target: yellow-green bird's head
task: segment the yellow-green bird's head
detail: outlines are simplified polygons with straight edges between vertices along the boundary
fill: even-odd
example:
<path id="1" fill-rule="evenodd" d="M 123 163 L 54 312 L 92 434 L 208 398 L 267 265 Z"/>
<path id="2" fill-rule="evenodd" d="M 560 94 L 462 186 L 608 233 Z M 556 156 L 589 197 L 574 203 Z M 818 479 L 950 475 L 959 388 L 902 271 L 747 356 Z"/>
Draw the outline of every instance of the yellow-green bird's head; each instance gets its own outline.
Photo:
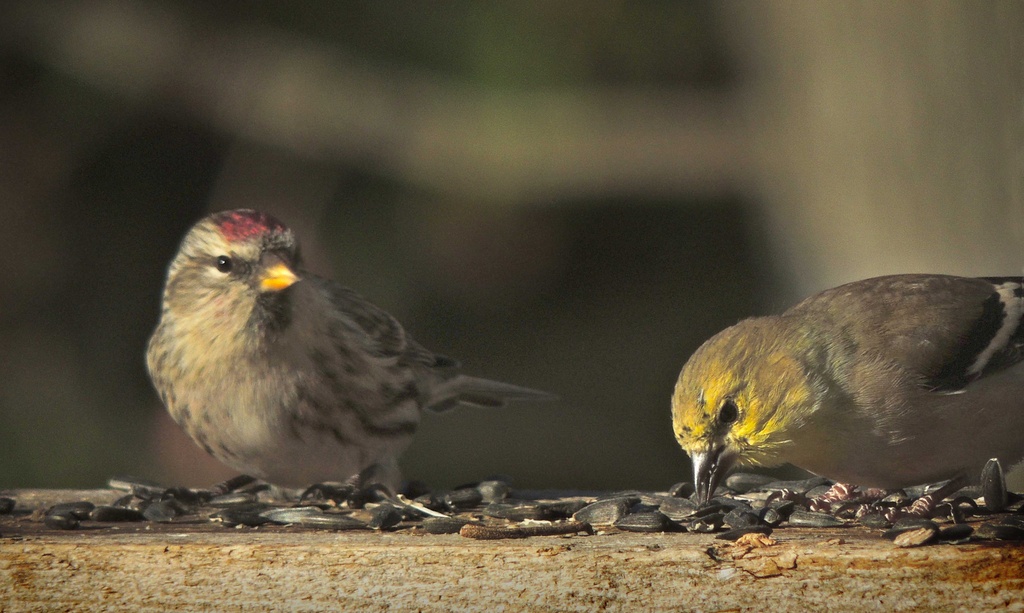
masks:
<path id="1" fill-rule="evenodd" d="M 800 426 L 804 419 L 814 411 L 816 399 L 812 380 L 799 357 L 788 348 L 803 346 L 798 331 L 786 325 L 777 317 L 747 319 L 721 332 L 703 344 L 683 367 L 674 390 L 672 408 L 675 437 L 692 461 L 698 501 L 706 502 L 729 469 L 738 462 L 772 465 L 784 461 L 779 454 L 791 441 L 787 433 Z"/>

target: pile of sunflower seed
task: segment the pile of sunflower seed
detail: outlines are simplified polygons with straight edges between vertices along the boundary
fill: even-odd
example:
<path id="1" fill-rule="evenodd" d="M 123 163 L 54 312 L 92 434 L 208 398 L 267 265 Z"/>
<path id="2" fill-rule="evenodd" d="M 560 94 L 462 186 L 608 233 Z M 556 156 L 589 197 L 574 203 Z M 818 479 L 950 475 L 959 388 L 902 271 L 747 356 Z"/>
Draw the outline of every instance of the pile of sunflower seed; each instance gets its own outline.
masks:
<path id="1" fill-rule="evenodd" d="M 317 484 L 300 493 L 280 490 L 248 478 L 234 479 L 211 489 L 169 488 L 133 479 L 111 479 L 110 487 L 125 494 L 110 505 L 96 505 L 88 501 L 65 502 L 27 514 L 27 521 L 41 521 L 50 529 L 73 530 L 87 523 L 97 527 L 123 522 L 154 522 L 164 524 L 219 524 L 230 527 L 290 526 L 302 529 L 407 531 L 423 534 L 458 534 L 475 539 L 499 539 L 562 534 L 591 534 L 615 531 L 715 533 L 718 539 L 734 540 L 749 533 L 768 535 L 783 527 L 839 528 L 857 524 L 877 529 L 901 547 L 940 542 L 957 544 L 983 540 L 1024 540 L 1024 496 L 1007 491 L 999 463 L 987 467 L 979 486 L 962 489 L 931 507 L 927 514 L 909 512 L 915 501 L 939 486 L 911 488 L 890 493 L 879 499 L 822 502 L 835 484 L 821 477 L 798 481 L 776 481 L 761 475 L 742 473 L 732 475 L 707 504 L 696 504 L 691 483 L 678 483 L 665 492 L 624 491 L 595 496 L 544 500 L 535 493 L 515 491 L 505 480 L 490 479 L 448 490 L 432 491 L 419 482 L 408 483 L 398 495 L 378 486 L 359 488 L 345 484 Z M 12 514 L 17 504 L 13 498 L 0 498 L 0 515 Z"/>

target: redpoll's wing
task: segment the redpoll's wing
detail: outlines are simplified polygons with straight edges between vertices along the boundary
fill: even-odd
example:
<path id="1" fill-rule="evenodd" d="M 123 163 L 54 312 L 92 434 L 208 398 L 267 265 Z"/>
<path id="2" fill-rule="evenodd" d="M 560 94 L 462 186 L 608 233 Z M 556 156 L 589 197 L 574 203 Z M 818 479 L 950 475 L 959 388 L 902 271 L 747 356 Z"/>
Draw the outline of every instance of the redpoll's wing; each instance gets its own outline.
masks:
<path id="1" fill-rule="evenodd" d="M 380 357 L 393 357 L 404 356 L 416 362 L 429 366 L 443 368 L 454 367 L 458 365 L 454 360 L 431 352 L 417 343 L 407 335 L 402 325 L 392 316 L 382 309 L 371 303 L 354 291 L 327 280 L 317 279 L 343 320 L 349 322 L 362 338 L 364 349 L 373 355 Z"/>
<path id="2" fill-rule="evenodd" d="M 542 391 L 506 383 L 459 374 L 438 384 L 433 389 L 426 407 L 434 411 L 443 411 L 451 408 L 458 404 L 466 404 L 483 407 L 502 407 L 509 401 L 519 400 L 536 401 L 545 401 L 556 400 L 557 396 Z"/>
<path id="3" fill-rule="evenodd" d="M 804 315 L 813 312 L 819 321 L 826 321 L 839 340 L 838 344 L 860 355 L 884 356 L 920 378 L 924 386 L 939 390 L 959 390 L 972 380 L 1021 361 L 1024 355 L 1024 329 L 1019 325 L 1024 309 L 1021 277 L 993 278 L 968 278 L 939 275 L 896 275 L 865 280 L 841 286 L 811 297 L 791 309 L 790 313 Z M 860 346 L 852 346 L 852 334 L 861 340 Z"/>

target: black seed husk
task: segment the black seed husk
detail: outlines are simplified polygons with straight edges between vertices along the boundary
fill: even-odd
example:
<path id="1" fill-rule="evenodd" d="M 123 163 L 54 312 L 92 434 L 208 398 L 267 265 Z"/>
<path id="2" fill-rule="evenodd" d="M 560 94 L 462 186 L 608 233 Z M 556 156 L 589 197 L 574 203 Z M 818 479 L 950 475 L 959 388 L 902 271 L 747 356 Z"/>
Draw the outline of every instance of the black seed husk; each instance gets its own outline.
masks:
<path id="1" fill-rule="evenodd" d="M 636 532 L 663 532 L 669 529 L 672 525 L 670 520 L 660 512 L 654 511 L 649 512 L 633 513 L 621 518 L 613 524 L 615 527 L 625 531 Z"/>
<path id="2" fill-rule="evenodd" d="M 261 513 L 272 508 L 271 505 L 264 503 L 255 503 L 248 505 L 240 505 L 222 509 L 211 515 L 211 519 L 221 521 L 226 525 L 230 526 L 241 525 L 253 527 L 262 525 L 271 521 L 267 518 L 262 516 Z"/>
<path id="3" fill-rule="evenodd" d="M 741 473 L 733 473 L 726 479 L 725 484 L 729 489 L 739 494 L 744 494 L 766 485 L 775 481 L 775 479 L 769 476 L 752 473 Z"/>
<path id="4" fill-rule="evenodd" d="M 97 506 L 90 514 L 89 518 L 94 521 L 105 522 L 132 522 L 143 521 L 146 519 L 143 513 L 135 509 L 117 506 L 104 506 Z"/>
<path id="5" fill-rule="evenodd" d="M 737 508 L 727 512 L 723 518 L 724 524 L 732 528 L 745 528 L 759 526 L 763 527 L 767 524 L 757 515 L 749 511 Z"/>
<path id="6" fill-rule="evenodd" d="M 805 494 L 814 488 L 821 486 L 831 486 L 833 482 L 827 478 L 821 477 L 814 477 L 802 480 L 780 481 L 773 481 L 750 491 L 769 492 L 783 490 L 788 490 L 799 493 Z"/>
<path id="7" fill-rule="evenodd" d="M 994 521 L 985 523 L 978 527 L 974 534 L 978 539 L 991 539 L 1013 541 L 1024 540 L 1024 527 L 996 522 Z"/>
<path id="8" fill-rule="evenodd" d="M 53 515 L 72 516 L 80 520 L 88 519 L 95 506 L 92 502 L 86 501 L 76 501 L 57 504 L 52 507 L 47 511 L 47 515 Z"/>
<path id="9" fill-rule="evenodd" d="M 892 522 L 888 520 L 884 514 L 879 512 L 874 512 L 863 515 L 858 521 L 861 525 L 872 528 L 889 528 L 892 526 Z"/>
<path id="10" fill-rule="evenodd" d="M 628 498 L 613 499 L 599 500 L 584 507 L 571 516 L 574 520 L 588 523 L 592 525 L 611 525 L 623 517 L 629 512 L 630 506 Z"/>
<path id="11" fill-rule="evenodd" d="M 938 536 L 939 540 L 954 544 L 961 544 L 969 541 L 975 529 L 971 526 L 966 524 L 955 524 L 941 529 Z"/>
<path id="12" fill-rule="evenodd" d="M 1008 497 L 1005 478 L 1001 465 L 998 459 L 992 458 L 986 463 L 982 472 L 980 482 L 982 493 L 986 508 L 993 513 L 997 513 L 1005 509 L 1008 502 Z"/>
<path id="13" fill-rule="evenodd" d="M 814 512 L 798 510 L 794 510 L 790 515 L 788 519 L 788 523 L 793 526 L 814 527 L 825 528 L 846 526 L 845 522 L 825 513 Z"/>
<path id="14" fill-rule="evenodd" d="M 695 488 L 693 483 L 689 482 L 680 482 L 671 486 L 668 491 L 669 494 L 674 497 L 684 498 L 688 498 L 695 493 Z"/>
<path id="15" fill-rule="evenodd" d="M 902 548 L 921 546 L 934 541 L 938 533 L 937 528 L 925 527 L 920 527 L 898 533 L 893 539 L 894 544 Z"/>
<path id="16" fill-rule="evenodd" d="M 378 506 L 371 513 L 371 519 L 367 524 L 369 528 L 377 530 L 382 530 L 391 528 L 398 525 L 403 520 L 403 512 L 398 508 L 393 505 L 385 503 Z"/>
<path id="17" fill-rule="evenodd" d="M 750 526 L 730 529 L 719 534 L 714 538 L 725 540 L 734 541 L 746 534 L 755 533 L 762 534 L 767 536 L 771 534 L 773 530 L 770 526 L 761 525 L 759 526 Z"/>
<path id="18" fill-rule="evenodd" d="M 659 506 L 658 510 L 674 521 L 680 521 L 691 518 L 698 510 L 698 504 L 687 498 L 666 498 Z"/>
<path id="19" fill-rule="evenodd" d="M 498 503 L 492 503 L 483 508 L 481 512 L 483 515 L 496 518 L 519 522 L 529 519 L 536 520 L 548 520 L 552 518 L 551 512 L 543 505 L 537 502 L 521 500 L 516 501 L 508 500 L 506 502 Z"/>
<path id="20" fill-rule="evenodd" d="M 511 487 L 508 483 L 498 480 L 481 481 L 476 487 L 481 496 L 484 503 L 500 502 L 506 499 L 511 491 Z"/>
<path id="21" fill-rule="evenodd" d="M 449 510 L 455 511 L 456 510 L 473 508 L 481 504 L 483 497 L 482 493 L 476 488 L 464 488 L 451 491 L 443 495 L 442 500 L 443 505 Z"/>
<path id="22" fill-rule="evenodd" d="M 244 492 L 233 492 L 211 498 L 207 504 L 216 507 L 224 507 L 249 504 L 257 502 L 257 498 L 255 494 Z"/>
<path id="23" fill-rule="evenodd" d="M 71 530 L 77 528 L 80 524 L 80 520 L 74 515 L 70 513 L 64 514 L 47 514 L 44 518 L 44 524 L 48 527 L 63 530 Z"/>
<path id="24" fill-rule="evenodd" d="M 144 509 L 143 514 L 146 519 L 156 522 L 168 522 L 181 515 L 187 514 L 188 510 L 174 498 L 171 498 L 154 502 L 150 504 Z"/>
<path id="25" fill-rule="evenodd" d="M 459 532 L 463 526 L 470 522 L 467 520 L 451 517 L 430 517 L 423 520 L 422 526 L 425 531 L 430 534 L 455 534 Z"/>
<path id="26" fill-rule="evenodd" d="M 547 509 L 554 519 L 567 519 L 574 516 L 578 512 L 590 504 L 584 499 L 570 499 L 561 501 L 545 503 L 542 505 Z"/>

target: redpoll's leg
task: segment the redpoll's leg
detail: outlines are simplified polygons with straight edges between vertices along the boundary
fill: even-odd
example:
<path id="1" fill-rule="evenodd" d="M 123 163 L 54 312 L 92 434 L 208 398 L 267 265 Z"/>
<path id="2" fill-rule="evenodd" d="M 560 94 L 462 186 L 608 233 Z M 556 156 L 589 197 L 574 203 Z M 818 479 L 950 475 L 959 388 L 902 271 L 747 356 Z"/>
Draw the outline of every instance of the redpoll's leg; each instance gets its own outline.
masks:
<path id="1" fill-rule="evenodd" d="M 355 480 L 356 487 L 367 488 L 373 485 L 379 485 L 384 486 L 387 490 L 393 496 L 401 480 L 401 475 L 397 465 L 393 462 L 384 462 L 371 465 L 352 477 L 349 481 Z"/>
<path id="2" fill-rule="evenodd" d="M 332 500 L 335 504 L 339 504 L 349 501 L 354 493 L 357 489 L 357 485 L 352 483 L 352 478 L 343 483 L 334 482 L 313 484 L 304 490 L 299 497 L 300 502 Z"/>
<path id="3" fill-rule="evenodd" d="M 257 481 L 257 479 L 248 475 L 243 474 L 227 479 L 212 486 L 210 490 L 213 495 L 217 496 L 229 493 L 251 484 Z"/>

